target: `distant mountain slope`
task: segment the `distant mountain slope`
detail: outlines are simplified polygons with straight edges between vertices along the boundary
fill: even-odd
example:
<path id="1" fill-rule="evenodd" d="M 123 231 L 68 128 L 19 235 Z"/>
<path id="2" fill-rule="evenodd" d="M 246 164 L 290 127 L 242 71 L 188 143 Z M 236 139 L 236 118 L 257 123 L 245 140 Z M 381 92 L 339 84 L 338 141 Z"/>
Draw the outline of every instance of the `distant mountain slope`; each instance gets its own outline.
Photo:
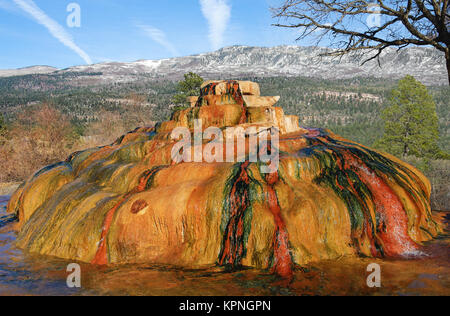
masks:
<path id="1" fill-rule="evenodd" d="M 47 66 L 33 66 L 29 67 L 16 69 L 11 69 L 1 70 L 0 68 L 0 77 L 5 77 L 18 76 L 34 74 L 46 74 L 54 72 L 58 70 L 58 69 L 53 67 Z"/>
<path id="2" fill-rule="evenodd" d="M 197 72 L 207 78 L 220 77 L 225 77 L 229 78 L 247 76 L 264 77 L 280 76 L 285 77 L 302 76 L 326 79 L 339 79 L 359 77 L 371 77 L 397 79 L 409 74 L 414 76 L 425 84 L 438 85 L 447 83 L 444 55 L 432 48 L 412 47 L 398 51 L 394 49 L 387 49 L 381 58 L 381 68 L 375 60 L 361 66 L 362 60 L 352 56 L 345 56 L 341 58 L 319 57 L 320 54 L 326 52 L 326 48 L 290 46 L 283 46 L 267 48 L 263 47 L 231 46 L 214 52 L 184 57 L 159 60 L 143 60 L 130 63 L 104 63 L 92 65 L 71 67 L 60 72 L 66 72 L 103 73 L 102 79 L 108 81 L 127 81 L 140 74 L 144 74 L 161 78 L 175 79 L 189 71 Z"/>
<path id="3" fill-rule="evenodd" d="M 46 66 L 37 66 L 13 70 L 0 70 L 0 77 L 17 76 L 32 74 L 47 74 L 51 73 L 62 75 L 69 73 L 82 76 L 89 73 L 91 79 L 84 85 L 91 85 L 95 83 L 128 82 L 139 80 L 142 76 L 153 78 L 178 79 L 185 73 L 191 71 L 201 74 L 206 78 L 269 77 L 294 77 L 299 76 L 326 79 L 345 79 L 359 77 L 369 77 L 398 79 L 408 74 L 412 75 L 427 85 L 442 85 L 447 84 L 447 76 L 443 54 L 434 49 L 414 47 L 404 49 L 399 52 L 395 49 L 387 49 L 381 58 L 381 68 L 376 61 L 372 61 L 362 66 L 362 60 L 352 56 L 345 56 L 341 58 L 319 57 L 328 48 L 290 46 L 264 47 L 231 46 L 213 52 L 190 56 L 158 60 L 142 60 L 130 63 L 112 62 L 72 67 L 62 70 Z"/>

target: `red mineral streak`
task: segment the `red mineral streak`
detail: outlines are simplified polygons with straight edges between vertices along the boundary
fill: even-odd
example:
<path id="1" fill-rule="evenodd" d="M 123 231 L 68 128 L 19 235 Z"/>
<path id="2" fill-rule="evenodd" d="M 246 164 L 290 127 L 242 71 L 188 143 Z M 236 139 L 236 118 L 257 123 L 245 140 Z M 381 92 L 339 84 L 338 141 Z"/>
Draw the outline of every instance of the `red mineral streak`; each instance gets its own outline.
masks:
<path id="1" fill-rule="evenodd" d="M 216 94 L 215 91 L 218 84 L 217 81 L 216 83 L 212 83 L 205 87 L 201 90 L 201 95 L 198 99 L 195 107 L 201 107 L 203 104 L 203 96 L 208 95 L 212 95 Z"/>
<path id="2" fill-rule="evenodd" d="M 310 137 L 318 137 L 320 134 L 320 130 L 314 129 L 309 129 L 308 132 L 307 136 Z"/>
<path id="3" fill-rule="evenodd" d="M 364 225 L 360 232 L 352 230 L 351 234 L 352 236 L 352 240 L 358 240 L 363 237 L 366 232 L 372 248 L 370 248 L 372 256 L 377 257 L 381 257 L 382 255 L 379 250 L 376 246 L 376 240 L 373 238 L 374 234 L 370 221 L 366 213 L 364 213 Z M 349 184 L 353 194 L 357 199 L 362 206 L 365 202 L 359 194 L 354 185 L 353 181 L 349 177 L 346 173 L 346 178 Z M 337 165 L 341 170 L 345 168 L 342 163 L 340 159 L 337 159 Z M 336 178 L 336 186 L 342 190 L 345 190 L 345 188 L 339 184 L 338 180 Z M 360 245 L 357 243 L 355 243 L 355 246 L 359 252 L 360 250 Z"/>
<path id="4" fill-rule="evenodd" d="M 344 154 L 345 168 L 352 168 L 362 181 L 370 190 L 376 210 L 380 217 L 379 224 L 377 228 L 377 234 L 382 242 L 384 254 L 388 257 L 398 257 L 414 255 L 419 253 L 419 247 L 411 238 L 408 233 L 408 221 L 407 214 L 400 200 L 393 190 L 378 176 L 365 165 L 361 160 L 350 153 L 346 152 Z"/>
<path id="5" fill-rule="evenodd" d="M 159 170 L 156 169 L 151 172 L 147 172 L 141 178 L 137 187 L 121 198 L 111 210 L 109 210 L 104 220 L 100 242 L 95 256 L 91 264 L 102 265 L 108 265 L 107 246 L 107 236 L 109 232 L 115 214 L 122 204 L 132 196 L 138 193 L 143 192 L 146 188 L 147 183 L 152 176 Z M 132 207 L 132 213 L 135 208 L 135 203 Z M 142 210 L 141 208 L 138 212 Z"/>
<path id="6" fill-rule="evenodd" d="M 240 119 L 239 124 L 245 124 L 247 121 L 247 114 L 246 107 L 244 103 L 244 101 L 241 90 L 240 91 L 239 83 L 236 81 L 231 81 L 233 82 L 229 82 L 229 86 L 228 88 L 229 90 L 232 83 L 233 85 L 233 90 L 234 92 L 233 97 L 237 103 L 238 104 L 241 106 L 242 110 L 242 114 Z"/>
<path id="7" fill-rule="evenodd" d="M 289 248 L 289 237 L 285 223 L 282 217 L 281 210 L 276 192 L 274 186 L 279 180 L 278 172 L 267 174 L 266 179 L 268 186 L 267 196 L 269 208 L 274 217 L 276 228 L 275 234 L 273 240 L 273 265 L 272 272 L 284 278 L 289 279 L 293 278 L 293 269 L 294 265 L 292 259 Z"/>
<path id="8" fill-rule="evenodd" d="M 231 80 L 227 82 L 227 88 L 226 86 L 227 93 L 231 94 L 232 97 L 236 103 L 242 108 L 242 112 L 239 124 L 245 124 L 248 118 L 247 113 L 245 102 L 241 91 L 240 86 L 238 81 Z M 199 98 L 197 102 L 196 107 L 201 107 L 203 103 L 203 96 L 208 95 L 216 95 L 216 88 L 219 83 L 212 83 L 201 90 L 202 95 Z"/>
<path id="9" fill-rule="evenodd" d="M 245 190 L 243 195 L 237 194 L 238 186 L 244 184 L 247 188 L 250 182 L 247 169 L 250 164 L 248 161 L 241 165 L 240 170 L 240 174 L 238 178 L 234 183 L 230 193 L 230 198 L 231 210 L 230 219 L 226 231 L 226 235 L 222 255 L 219 261 L 220 266 L 226 264 L 234 265 L 237 259 L 242 258 L 243 252 L 244 254 L 243 242 L 238 243 L 238 241 L 242 241 L 244 230 L 244 218 L 245 212 L 250 202 L 248 189 Z"/>

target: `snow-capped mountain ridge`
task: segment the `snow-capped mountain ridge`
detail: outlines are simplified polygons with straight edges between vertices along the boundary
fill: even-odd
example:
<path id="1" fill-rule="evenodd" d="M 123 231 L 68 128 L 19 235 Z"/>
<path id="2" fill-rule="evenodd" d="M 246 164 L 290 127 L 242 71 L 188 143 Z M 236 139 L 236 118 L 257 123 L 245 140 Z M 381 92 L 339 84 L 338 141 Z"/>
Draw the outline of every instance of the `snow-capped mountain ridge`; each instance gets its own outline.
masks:
<path id="1" fill-rule="evenodd" d="M 0 77 L 4 77 L 19 76 L 31 74 L 46 74 L 54 72 L 58 70 L 58 69 L 53 67 L 47 66 L 42 66 L 38 65 L 40 66 L 34 66 L 16 69 L 7 69 L 1 70 L 0 68 Z"/>
<path id="2" fill-rule="evenodd" d="M 324 57 L 318 57 L 329 50 L 328 48 L 289 46 L 267 47 L 231 46 L 213 52 L 183 57 L 157 60 L 141 60 L 129 63 L 111 62 L 89 65 L 77 66 L 57 71 L 56 73 L 76 72 L 81 73 L 102 73 L 102 80 L 111 81 L 135 80 L 138 75 L 143 74 L 160 78 L 178 79 L 185 73 L 190 71 L 198 73 L 207 78 L 232 78 L 246 76 L 264 77 L 271 76 L 297 76 L 314 77 L 326 79 L 338 79 L 358 77 L 372 77 L 397 79 L 409 74 L 427 84 L 447 84 L 447 76 L 444 55 L 432 48 L 425 48 L 413 47 L 404 49 L 398 52 L 395 48 L 387 49 L 381 58 L 381 68 L 376 61 L 372 61 L 362 66 L 362 60 L 354 56 L 347 55 L 340 58 Z"/>

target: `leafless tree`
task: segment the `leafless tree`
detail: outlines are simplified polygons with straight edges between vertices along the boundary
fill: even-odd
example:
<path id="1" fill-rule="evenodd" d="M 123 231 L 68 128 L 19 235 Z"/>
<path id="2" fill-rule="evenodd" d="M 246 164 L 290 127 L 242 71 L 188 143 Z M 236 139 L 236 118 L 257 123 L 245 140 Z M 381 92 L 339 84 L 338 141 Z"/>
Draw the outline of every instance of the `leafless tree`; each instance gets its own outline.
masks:
<path id="1" fill-rule="evenodd" d="M 279 18 L 275 26 L 300 29 L 299 40 L 312 36 L 317 37 L 319 42 L 327 36 L 331 37 L 334 50 L 326 54 L 338 56 L 354 52 L 366 56 L 364 63 L 374 59 L 378 60 L 383 50 L 389 47 L 395 47 L 401 49 L 411 45 L 424 46 L 432 46 L 445 54 L 447 69 L 450 83 L 450 23 L 449 0 L 375 0 L 371 2 L 364 0 L 284 0 L 282 7 L 272 8 L 274 18 Z"/>

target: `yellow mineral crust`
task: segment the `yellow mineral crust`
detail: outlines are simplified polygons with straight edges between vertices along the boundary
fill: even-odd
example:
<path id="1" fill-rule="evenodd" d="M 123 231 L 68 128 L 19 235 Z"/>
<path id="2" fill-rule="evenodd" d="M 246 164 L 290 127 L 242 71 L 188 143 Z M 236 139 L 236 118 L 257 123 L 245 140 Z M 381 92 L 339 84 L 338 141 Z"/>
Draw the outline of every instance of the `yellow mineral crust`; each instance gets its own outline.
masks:
<path id="1" fill-rule="evenodd" d="M 17 215 L 19 221 L 17 245 L 30 252 L 96 264 L 158 263 L 192 268 L 216 265 L 233 268 L 243 266 L 266 269 L 287 277 L 297 267 L 311 262 L 344 256 L 407 257 L 421 254 L 421 245 L 442 233 L 442 225 L 432 215 L 430 207 L 430 183 L 419 171 L 396 158 L 344 139 L 327 130 L 299 128 L 297 117 L 284 115 L 283 110 L 272 106 L 273 98 L 260 106 L 247 106 L 247 100 L 261 96 L 257 83 L 230 81 L 212 81 L 204 84 L 201 95 L 194 107 L 175 113 L 170 121 L 158 125 L 154 128 L 139 128 L 107 146 L 73 154 L 66 161 L 41 170 L 24 183 L 13 196 L 7 210 Z M 170 138 L 173 128 L 186 127 L 193 134 L 195 120 L 202 120 L 203 130 L 209 127 L 258 127 L 275 128 L 281 132 L 279 139 L 280 159 L 278 170 L 272 174 L 261 173 L 261 164 L 248 161 L 249 147 L 245 147 L 244 160 L 234 162 L 185 162 L 174 164 L 170 153 L 177 141 Z M 203 141 L 200 148 L 204 150 L 210 141 Z"/>

